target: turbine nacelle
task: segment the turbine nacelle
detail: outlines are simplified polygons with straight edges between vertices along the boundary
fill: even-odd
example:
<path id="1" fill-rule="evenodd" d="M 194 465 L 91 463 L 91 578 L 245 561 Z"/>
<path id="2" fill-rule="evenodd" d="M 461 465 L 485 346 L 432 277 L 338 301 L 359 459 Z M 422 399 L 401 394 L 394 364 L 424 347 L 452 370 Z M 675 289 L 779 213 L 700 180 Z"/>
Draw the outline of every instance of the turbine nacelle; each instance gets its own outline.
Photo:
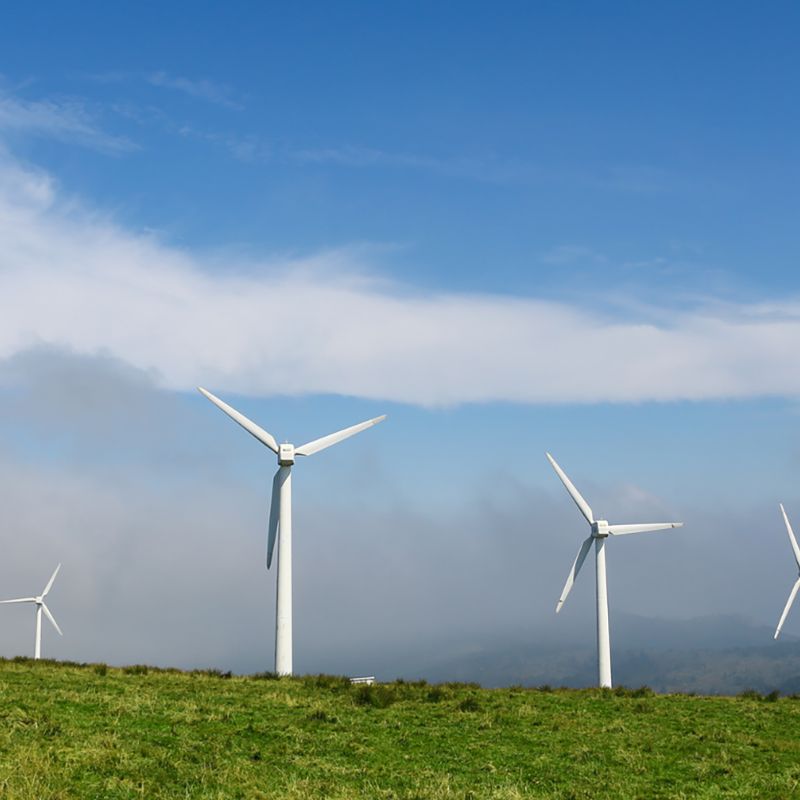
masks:
<path id="1" fill-rule="evenodd" d="M 278 455 L 278 463 L 282 466 L 290 466 L 294 464 L 295 460 L 295 446 L 289 443 L 279 444 Z"/>
<path id="2" fill-rule="evenodd" d="M 608 521 L 603 520 L 596 520 L 591 526 L 592 536 L 595 538 L 601 538 L 608 537 L 610 534 Z"/>

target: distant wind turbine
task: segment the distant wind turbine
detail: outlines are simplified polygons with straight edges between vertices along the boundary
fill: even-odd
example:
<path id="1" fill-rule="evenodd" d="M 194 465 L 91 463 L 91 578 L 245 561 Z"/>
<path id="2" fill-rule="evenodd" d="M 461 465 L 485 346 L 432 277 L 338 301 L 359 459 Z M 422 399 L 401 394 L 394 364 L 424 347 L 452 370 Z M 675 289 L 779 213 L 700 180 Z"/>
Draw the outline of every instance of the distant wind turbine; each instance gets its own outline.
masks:
<path id="1" fill-rule="evenodd" d="M 788 517 L 782 504 L 779 504 L 780 509 L 784 520 L 798 570 L 799 576 L 794 585 L 790 593 L 782 614 L 779 621 L 773 639 L 777 639 L 781 631 L 789 611 L 800 588 L 800 549 L 796 540 L 790 523 Z"/>
<path id="2" fill-rule="evenodd" d="M 279 467 L 274 477 L 268 527 L 267 558 L 267 569 L 271 566 L 276 539 L 279 532 L 275 649 L 275 672 L 280 675 L 292 675 L 292 533 L 291 472 L 296 456 L 310 456 L 383 421 L 386 415 L 374 418 L 307 443 L 296 448 L 291 444 L 279 444 L 272 435 L 202 387 L 198 387 L 200 392 L 253 436 L 277 454 Z"/>
<path id="3" fill-rule="evenodd" d="M 599 686 L 611 688 L 612 684 L 605 552 L 604 548 L 607 537 L 682 527 L 683 523 L 672 522 L 662 523 L 611 525 L 605 520 L 595 520 L 592 509 L 550 454 L 546 453 L 547 458 L 580 511 L 591 527 L 591 534 L 582 544 L 570 571 L 556 607 L 556 613 L 559 612 L 569 593 L 593 542 L 595 546 L 596 566 L 597 639 Z"/>
<path id="4" fill-rule="evenodd" d="M 44 613 L 59 634 L 63 636 L 62 632 L 44 601 L 44 599 L 49 592 L 60 569 L 61 565 L 59 563 L 42 592 L 40 596 L 22 598 L 0 601 L 0 604 L 21 603 L 31 602 L 36 604 L 36 617 L 35 646 L 34 659 L 41 659 L 41 627 L 42 613 Z"/>

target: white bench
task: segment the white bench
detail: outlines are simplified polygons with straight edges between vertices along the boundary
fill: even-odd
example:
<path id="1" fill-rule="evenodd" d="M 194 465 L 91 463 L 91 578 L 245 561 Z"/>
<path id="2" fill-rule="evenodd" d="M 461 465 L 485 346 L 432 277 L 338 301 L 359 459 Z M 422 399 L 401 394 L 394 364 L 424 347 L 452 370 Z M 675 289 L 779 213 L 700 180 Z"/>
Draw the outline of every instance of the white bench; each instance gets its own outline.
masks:
<path id="1" fill-rule="evenodd" d="M 356 677 L 350 678 L 350 684 L 362 684 L 371 685 L 375 683 L 375 676 L 367 676 L 365 677 Z"/>

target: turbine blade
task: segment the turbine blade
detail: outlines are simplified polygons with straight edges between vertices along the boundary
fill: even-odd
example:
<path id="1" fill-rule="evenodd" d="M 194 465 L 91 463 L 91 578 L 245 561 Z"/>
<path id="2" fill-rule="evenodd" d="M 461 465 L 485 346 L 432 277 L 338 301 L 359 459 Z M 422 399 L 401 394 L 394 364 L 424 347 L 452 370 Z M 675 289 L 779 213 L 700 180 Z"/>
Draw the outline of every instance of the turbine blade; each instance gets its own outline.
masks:
<path id="1" fill-rule="evenodd" d="M 780 633 L 786 618 L 795 598 L 797 593 L 800 588 L 800 578 L 798 578 L 791 591 L 779 621 L 774 635 L 774 639 L 777 639 Z"/>
<path id="2" fill-rule="evenodd" d="M 560 611 L 562 606 L 570 592 L 576 578 L 585 560 L 591 546 L 593 540 L 593 536 L 589 536 L 582 544 L 569 573 L 564 587 L 556 607 L 556 614 Z"/>
<path id="3" fill-rule="evenodd" d="M 53 616 L 46 605 L 46 604 L 42 603 L 41 605 L 42 609 L 47 617 L 55 628 L 59 634 L 63 636 L 62 632 L 55 620 Z"/>
<path id="4" fill-rule="evenodd" d="M 49 580 L 47 584 L 42 593 L 42 597 L 46 596 L 49 592 L 59 571 L 62 565 L 59 563 L 56 568 Z"/>
<path id="5" fill-rule="evenodd" d="M 682 527 L 684 523 L 676 522 L 671 522 L 667 523 L 634 524 L 626 525 L 608 525 L 608 532 L 612 535 L 624 535 L 638 533 L 655 531 Z"/>
<path id="6" fill-rule="evenodd" d="M 379 423 L 385 419 L 387 415 L 382 415 L 312 441 L 305 444 L 295 449 L 295 455 L 309 456 L 316 453 Z"/>
<path id="7" fill-rule="evenodd" d="M 283 483 L 282 477 L 284 468 L 279 468 L 275 474 L 273 482 L 268 528 L 267 557 L 267 570 L 271 567 L 279 523 L 280 499 L 280 490 Z"/>
<path id="8" fill-rule="evenodd" d="M 0 604 L 18 603 L 29 602 L 35 602 L 37 598 L 31 597 L 26 598 L 22 598 L 6 600 L 0 601 Z"/>
<path id="9" fill-rule="evenodd" d="M 590 524 L 594 523 L 594 519 L 592 509 L 557 463 L 548 452 L 546 456 L 572 498 L 585 518 Z"/>
<path id="10" fill-rule="evenodd" d="M 779 504 L 785 523 L 790 541 L 798 568 L 800 571 L 800 550 L 787 515 L 782 504 Z"/>
<path id="11" fill-rule="evenodd" d="M 198 387 L 198 390 L 208 399 L 257 439 L 276 453 L 278 452 L 278 444 L 274 437 L 268 432 L 253 422 L 233 408 L 202 387 Z"/>

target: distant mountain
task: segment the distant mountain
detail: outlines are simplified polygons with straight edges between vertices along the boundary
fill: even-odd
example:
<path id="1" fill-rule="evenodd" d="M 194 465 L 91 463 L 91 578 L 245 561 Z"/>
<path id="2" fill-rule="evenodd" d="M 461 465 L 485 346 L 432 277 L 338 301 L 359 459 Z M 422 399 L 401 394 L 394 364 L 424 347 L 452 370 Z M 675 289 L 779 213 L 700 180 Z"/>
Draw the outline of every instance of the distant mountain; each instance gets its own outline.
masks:
<path id="1" fill-rule="evenodd" d="M 704 694 L 736 694 L 746 689 L 768 692 L 776 689 L 784 693 L 800 693 L 800 641 L 793 636 L 774 643 L 771 629 L 735 616 L 719 616 L 682 620 L 664 620 L 617 614 L 612 629 L 612 662 L 615 684 L 635 687 L 646 685 L 660 692 L 694 692 Z M 533 686 L 543 685 L 581 687 L 594 685 L 597 677 L 594 634 L 588 629 L 582 642 L 560 643 L 550 637 L 515 633 L 482 640 L 440 642 L 429 650 L 437 655 L 426 658 L 410 655 L 385 663 L 385 679 L 402 674 L 406 677 L 420 677 L 437 682 L 455 681 L 476 682 L 489 687 L 514 685 Z"/>

